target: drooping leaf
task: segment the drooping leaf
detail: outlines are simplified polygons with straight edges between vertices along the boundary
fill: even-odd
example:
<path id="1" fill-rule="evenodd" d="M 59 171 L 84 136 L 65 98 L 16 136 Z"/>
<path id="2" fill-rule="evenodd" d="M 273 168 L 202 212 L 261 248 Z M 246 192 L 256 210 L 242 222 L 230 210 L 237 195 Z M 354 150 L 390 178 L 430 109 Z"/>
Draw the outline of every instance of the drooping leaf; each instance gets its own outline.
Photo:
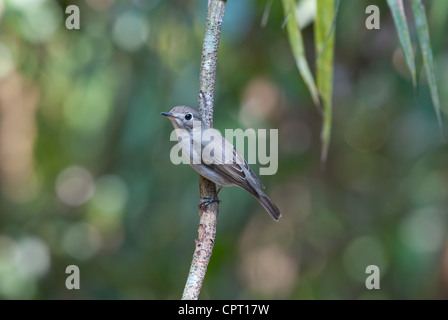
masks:
<path id="1" fill-rule="evenodd" d="M 423 58 L 423 62 L 429 87 L 430 89 L 432 101 L 434 106 L 438 121 L 439 125 L 442 131 L 442 121 L 440 107 L 440 103 L 438 93 L 438 89 L 434 71 L 433 53 L 432 53 L 430 37 L 426 15 L 426 11 L 424 6 L 421 0 L 412 0 L 412 8 L 417 29 L 417 33 Z"/>
<path id="2" fill-rule="evenodd" d="M 320 58 L 331 35 L 332 37 L 334 29 L 336 26 L 336 20 L 338 13 L 340 2 L 340 0 L 336 0 L 335 10 L 331 25 L 331 27 L 327 35 L 327 37 L 323 46 L 321 49 L 321 51 L 317 54 L 316 59 L 316 65 L 317 63 L 317 62 Z"/>
<path id="3" fill-rule="evenodd" d="M 416 85 L 416 71 L 414 55 L 412 44 L 403 4 L 403 0 L 386 0 L 389 6 L 391 11 L 397 31 L 399 39 L 407 62 L 408 67 L 411 73 L 414 89 Z"/>
<path id="4" fill-rule="evenodd" d="M 282 0 L 282 3 L 286 21 L 286 28 L 289 40 L 295 61 L 299 71 L 312 97 L 313 101 L 316 106 L 320 106 L 319 100 L 319 96 L 315 81 L 306 59 L 305 52 L 304 44 L 302 36 L 297 17 L 295 12 L 296 0 Z"/>
<path id="5" fill-rule="evenodd" d="M 261 23 L 261 27 L 266 27 L 269 17 L 272 4 L 273 0 L 268 0 L 268 2 L 266 4 L 263 14 Z"/>
<path id="6" fill-rule="evenodd" d="M 323 105 L 323 122 L 321 134 L 322 147 L 321 156 L 322 163 L 326 160 L 330 143 L 331 136 L 332 116 L 332 102 L 333 80 L 334 45 L 335 35 L 333 23 L 335 11 L 335 4 L 334 0 L 318 0 L 317 5 L 317 11 L 315 23 L 315 32 L 316 54 L 319 58 L 316 65 L 316 73 L 317 85 Z"/>

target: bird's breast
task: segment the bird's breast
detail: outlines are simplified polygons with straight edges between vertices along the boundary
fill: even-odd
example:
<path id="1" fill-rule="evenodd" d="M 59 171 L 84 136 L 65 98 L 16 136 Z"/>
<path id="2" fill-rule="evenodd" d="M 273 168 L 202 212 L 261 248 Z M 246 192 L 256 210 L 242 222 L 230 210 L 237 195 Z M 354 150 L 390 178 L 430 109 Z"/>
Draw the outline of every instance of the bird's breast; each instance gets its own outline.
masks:
<path id="1" fill-rule="evenodd" d="M 193 142 L 193 135 L 186 130 L 177 130 L 178 144 L 182 151 L 182 154 L 185 160 L 190 164 L 201 164 L 201 146 L 200 141 Z"/>

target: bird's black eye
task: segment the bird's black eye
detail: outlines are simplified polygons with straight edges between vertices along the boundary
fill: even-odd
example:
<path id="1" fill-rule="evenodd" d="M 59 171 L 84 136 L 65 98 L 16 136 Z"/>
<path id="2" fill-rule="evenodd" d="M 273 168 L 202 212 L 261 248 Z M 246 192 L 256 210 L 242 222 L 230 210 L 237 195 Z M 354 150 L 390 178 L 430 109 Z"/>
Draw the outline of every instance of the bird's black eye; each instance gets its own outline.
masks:
<path id="1" fill-rule="evenodd" d="M 192 114 L 191 113 L 187 113 L 185 116 L 186 121 L 187 120 L 191 120 L 192 118 Z"/>

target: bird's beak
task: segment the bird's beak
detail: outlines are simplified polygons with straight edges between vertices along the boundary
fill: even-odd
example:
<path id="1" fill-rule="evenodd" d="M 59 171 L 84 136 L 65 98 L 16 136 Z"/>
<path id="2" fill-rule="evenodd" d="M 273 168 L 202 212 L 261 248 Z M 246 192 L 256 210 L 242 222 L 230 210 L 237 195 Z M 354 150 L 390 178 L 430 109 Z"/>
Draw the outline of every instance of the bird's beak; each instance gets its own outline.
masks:
<path id="1" fill-rule="evenodd" d="M 173 113 L 168 112 L 162 112 L 159 114 L 172 118 L 176 117 L 172 114 Z"/>

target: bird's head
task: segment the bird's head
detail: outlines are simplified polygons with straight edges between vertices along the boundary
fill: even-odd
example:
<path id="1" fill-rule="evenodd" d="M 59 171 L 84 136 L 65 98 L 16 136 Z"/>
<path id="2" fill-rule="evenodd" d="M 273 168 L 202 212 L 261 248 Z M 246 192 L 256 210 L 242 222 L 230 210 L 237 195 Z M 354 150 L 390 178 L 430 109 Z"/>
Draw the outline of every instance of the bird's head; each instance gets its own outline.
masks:
<path id="1" fill-rule="evenodd" d="M 202 118 L 197 110 L 187 106 L 177 106 L 173 108 L 168 112 L 163 112 L 160 114 L 169 118 L 173 125 L 175 129 L 181 129 L 192 130 L 193 128 L 194 121 L 200 121 L 202 124 Z"/>

